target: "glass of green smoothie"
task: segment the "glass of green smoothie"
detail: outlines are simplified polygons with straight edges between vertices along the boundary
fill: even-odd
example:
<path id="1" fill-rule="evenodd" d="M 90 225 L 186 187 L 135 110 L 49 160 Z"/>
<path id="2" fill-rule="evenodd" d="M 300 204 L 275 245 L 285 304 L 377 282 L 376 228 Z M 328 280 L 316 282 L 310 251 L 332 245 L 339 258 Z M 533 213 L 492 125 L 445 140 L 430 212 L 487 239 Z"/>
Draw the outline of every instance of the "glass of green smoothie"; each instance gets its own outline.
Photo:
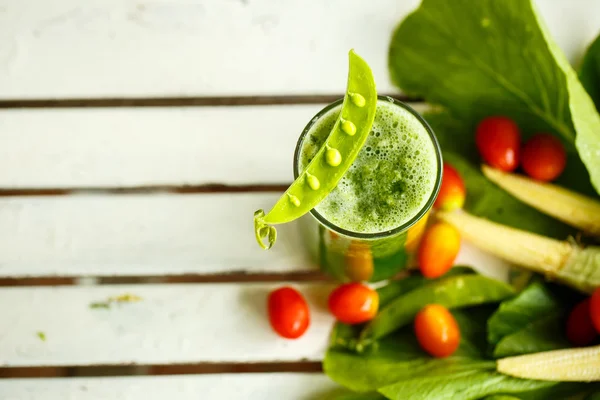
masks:
<path id="1" fill-rule="evenodd" d="M 440 148 L 432 130 L 422 117 L 408 105 L 390 97 L 378 96 L 375 118 L 369 136 L 357 157 L 336 187 L 310 212 L 313 217 L 309 227 L 304 229 L 306 238 L 316 250 L 321 269 L 340 280 L 365 281 L 376 281 L 392 277 L 411 263 L 425 227 L 430 209 L 438 193 L 442 175 L 442 160 Z M 298 140 L 294 158 L 294 174 L 297 179 L 324 143 L 333 128 L 342 106 L 341 99 L 324 108 L 309 122 Z"/>

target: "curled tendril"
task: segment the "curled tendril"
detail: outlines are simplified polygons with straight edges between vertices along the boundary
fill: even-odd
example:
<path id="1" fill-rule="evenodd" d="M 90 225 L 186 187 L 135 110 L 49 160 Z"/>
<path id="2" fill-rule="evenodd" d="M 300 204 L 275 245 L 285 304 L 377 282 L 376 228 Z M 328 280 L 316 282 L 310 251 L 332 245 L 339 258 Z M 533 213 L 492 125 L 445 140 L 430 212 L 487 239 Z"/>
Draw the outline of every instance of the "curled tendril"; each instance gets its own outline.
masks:
<path id="1" fill-rule="evenodd" d="M 261 208 L 254 213 L 254 224 L 255 236 L 258 243 L 263 249 L 267 250 L 271 248 L 275 242 L 277 237 L 277 232 L 274 226 L 270 226 L 263 221 L 265 214 Z M 265 240 L 267 241 L 265 244 Z"/>

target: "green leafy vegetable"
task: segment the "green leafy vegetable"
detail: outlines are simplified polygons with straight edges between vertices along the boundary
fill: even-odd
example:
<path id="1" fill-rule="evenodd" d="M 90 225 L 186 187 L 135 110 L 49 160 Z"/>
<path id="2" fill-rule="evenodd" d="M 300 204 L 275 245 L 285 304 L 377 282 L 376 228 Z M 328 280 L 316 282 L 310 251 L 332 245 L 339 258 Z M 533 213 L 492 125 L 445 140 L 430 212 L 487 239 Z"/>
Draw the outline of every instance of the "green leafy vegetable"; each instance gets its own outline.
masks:
<path id="1" fill-rule="evenodd" d="M 374 340 L 382 337 L 410 323 L 421 308 L 428 304 L 437 303 L 449 308 L 456 308 L 465 307 L 488 303 L 498 302 L 514 295 L 513 287 L 499 281 L 478 275 L 460 275 L 439 280 L 414 290 L 397 298 L 382 309 L 376 317 L 367 324 L 361 335 L 360 345 L 367 345 Z"/>
<path id="2" fill-rule="evenodd" d="M 40 331 L 36 332 L 36 335 L 40 340 L 45 342 L 47 339 L 46 335 L 43 331 Z"/>
<path id="3" fill-rule="evenodd" d="M 488 340 L 491 345 L 496 345 L 501 339 L 518 331 L 531 322 L 549 315 L 563 307 L 561 303 L 542 282 L 534 282 L 513 298 L 503 301 L 496 312 L 491 316 L 487 323 L 488 327 Z"/>
<path id="4" fill-rule="evenodd" d="M 600 37 L 599 35 L 588 48 L 586 52 L 579 71 L 579 78 L 583 86 L 594 102 L 598 110 L 600 111 Z"/>
<path id="5" fill-rule="evenodd" d="M 586 400 L 600 400 L 600 391 L 598 391 L 593 393 L 592 393 L 588 395 L 585 399 Z"/>
<path id="6" fill-rule="evenodd" d="M 568 348 L 570 345 L 564 334 L 565 326 L 565 314 L 559 310 L 556 310 L 554 315 L 549 315 L 535 320 L 525 325 L 525 327 L 510 335 L 504 337 L 497 345 L 493 354 L 496 358 L 554 350 Z"/>
<path id="7" fill-rule="evenodd" d="M 527 392 L 554 386 L 556 382 L 551 382 L 528 380 L 514 378 L 494 372 L 483 371 L 454 372 L 443 376 L 430 376 L 407 379 L 379 389 L 381 393 L 390 399 L 405 400 L 453 400 L 457 399 L 466 400 L 473 400 L 494 394 L 506 394 Z"/>
<path id="8" fill-rule="evenodd" d="M 454 309 L 453 313 L 461 330 L 462 337 L 460 346 L 456 353 L 445 359 L 433 358 L 423 352 L 417 342 L 411 326 L 382 339 L 365 351 L 361 353 L 336 345 L 343 336 L 345 341 L 351 341 L 357 333 L 340 324 L 335 326 L 332 341 L 334 345 L 327 351 L 323 364 L 324 371 L 336 382 L 352 390 L 360 392 L 369 392 L 402 379 L 423 376 L 441 375 L 455 371 L 495 370 L 495 362 L 481 358 L 485 349 L 485 344 L 481 346 L 480 339 L 485 337 L 485 322 L 490 313 L 488 309 L 479 307 L 461 312 Z"/>
<path id="9" fill-rule="evenodd" d="M 505 115 L 515 120 L 527 136 L 535 132 L 545 131 L 554 133 L 563 141 L 572 155 L 568 164 L 574 164 L 576 150 L 586 166 L 596 190 L 600 190 L 600 165 L 597 161 L 600 154 L 600 118 L 591 100 L 564 56 L 544 28 L 530 0 L 506 0 L 502 2 L 491 0 L 458 0 L 450 2 L 443 0 L 424 0 L 419 8 L 402 22 L 394 33 L 390 47 L 389 64 L 392 80 L 407 94 L 422 96 L 430 102 L 443 106 L 455 117 L 470 124 L 471 131 L 455 133 L 454 140 L 458 142 L 469 137 L 472 144 L 473 127 L 485 117 L 492 115 Z"/>

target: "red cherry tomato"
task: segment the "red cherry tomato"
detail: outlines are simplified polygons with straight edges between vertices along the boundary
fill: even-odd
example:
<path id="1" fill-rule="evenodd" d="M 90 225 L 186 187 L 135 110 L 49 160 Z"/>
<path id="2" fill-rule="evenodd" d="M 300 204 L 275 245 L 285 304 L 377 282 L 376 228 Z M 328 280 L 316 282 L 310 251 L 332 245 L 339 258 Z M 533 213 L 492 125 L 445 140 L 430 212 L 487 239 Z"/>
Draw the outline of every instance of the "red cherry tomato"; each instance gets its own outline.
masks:
<path id="1" fill-rule="evenodd" d="M 358 283 L 348 283 L 340 286 L 333 291 L 329 297 L 329 309 L 338 321 L 348 324 L 356 324 L 368 321 L 376 316 L 379 304 L 379 297 L 376 291 L 365 285 Z"/>
<path id="2" fill-rule="evenodd" d="M 455 319 L 449 311 L 443 306 L 436 304 L 426 305 L 416 316 L 414 325 L 416 337 L 420 345 L 426 352 L 435 357 L 441 358 L 449 356 L 456 351 L 460 343 L 460 331 Z"/>
<path id="3" fill-rule="evenodd" d="M 449 211 L 460 208 L 463 206 L 465 199 L 465 185 L 460 175 L 453 167 L 446 163 L 443 164 L 443 178 L 438 196 L 434 203 L 433 207 Z"/>
<path id="4" fill-rule="evenodd" d="M 566 333 L 567 338 L 574 346 L 586 346 L 591 344 L 596 338 L 598 334 L 593 325 L 590 312 L 590 299 L 586 299 L 575 306 L 571 312 L 567 320 Z"/>
<path id="5" fill-rule="evenodd" d="M 268 298 L 268 311 L 270 323 L 275 332 L 284 338 L 295 339 L 303 335 L 309 326 L 310 322 L 310 315 L 308 306 L 302 295 L 297 291 L 290 287 L 283 287 L 271 292 Z"/>
<path id="6" fill-rule="evenodd" d="M 544 181 L 551 181 L 557 178 L 563 172 L 566 165 L 567 157 L 565 149 L 562 143 L 554 136 L 547 134 L 537 134 L 530 138 L 525 144 L 522 149 L 521 157 L 523 170 L 531 177 L 537 180 Z"/>
<path id="7" fill-rule="evenodd" d="M 486 163 L 491 166 L 507 172 L 514 171 L 518 166 L 519 162 L 520 140 L 520 133 L 517 125 L 510 119 L 503 117 L 489 117 L 480 122 L 476 131 L 476 144 L 480 154 Z"/>
<path id="8" fill-rule="evenodd" d="M 597 288 L 594 292 L 591 298 L 590 309 L 591 319 L 594 326 L 597 332 L 600 333 L 600 288 Z"/>

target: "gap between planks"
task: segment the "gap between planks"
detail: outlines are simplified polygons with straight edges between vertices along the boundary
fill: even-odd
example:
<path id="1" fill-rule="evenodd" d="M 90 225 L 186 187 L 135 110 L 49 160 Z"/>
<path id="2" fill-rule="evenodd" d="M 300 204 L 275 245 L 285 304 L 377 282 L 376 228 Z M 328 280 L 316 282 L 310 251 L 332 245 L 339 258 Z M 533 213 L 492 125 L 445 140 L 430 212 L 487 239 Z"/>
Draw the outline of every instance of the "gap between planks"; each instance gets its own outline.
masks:
<path id="1" fill-rule="evenodd" d="M 0 278 L 0 287 L 25 286 L 63 286 L 78 285 L 85 281 L 89 281 L 96 285 L 142 284 L 170 284 L 203 283 L 211 284 L 218 283 L 259 283 L 282 282 L 331 282 L 331 279 L 319 271 L 310 271 L 279 273 L 249 273 L 242 271 L 228 273 L 204 275 L 193 275 L 189 274 L 176 276 L 167 276 L 163 275 L 149 276 L 124 276 L 106 277 L 107 276 L 52 277 Z"/>
<path id="2" fill-rule="evenodd" d="M 280 184 L 261 184 L 235 185 L 217 184 L 174 186 L 163 185 L 159 186 L 143 186 L 123 188 L 76 187 L 68 188 L 40 188 L 12 189 L 0 188 L 0 197 L 53 196 L 75 195 L 124 194 L 154 194 L 158 193 L 177 194 L 229 193 L 246 193 L 255 192 L 260 193 L 283 192 L 288 188 L 289 184 L 282 183 Z"/>
<path id="3" fill-rule="evenodd" d="M 165 97 L 135 98 L 111 98 L 89 99 L 78 98 L 68 99 L 16 99 L 0 100 L 0 109 L 43 108 L 108 108 L 131 107 L 188 107 L 221 106 L 293 105 L 330 103 L 342 97 L 344 94 L 332 94 L 330 95 L 293 95 L 271 96 L 248 96 L 226 97 Z M 405 102 L 418 102 L 422 99 L 396 94 L 380 94 L 386 96 L 390 96 Z"/>
<path id="4" fill-rule="evenodd" d="M 121 365 L 73 366 L 54 367 L 50 366 L 40 367 L 0 367 L 0 380 L 6 378 L 37 378 L 62 377 L 133 376 L 148 375 L 152 376 L 165 375 L 210 374 L 249 373 L 322 373 L 322 367 L 320 362 L 301 361 L 297 362 L 280 362 L 240 363 L 213 363 L 179 364 Z"/>

